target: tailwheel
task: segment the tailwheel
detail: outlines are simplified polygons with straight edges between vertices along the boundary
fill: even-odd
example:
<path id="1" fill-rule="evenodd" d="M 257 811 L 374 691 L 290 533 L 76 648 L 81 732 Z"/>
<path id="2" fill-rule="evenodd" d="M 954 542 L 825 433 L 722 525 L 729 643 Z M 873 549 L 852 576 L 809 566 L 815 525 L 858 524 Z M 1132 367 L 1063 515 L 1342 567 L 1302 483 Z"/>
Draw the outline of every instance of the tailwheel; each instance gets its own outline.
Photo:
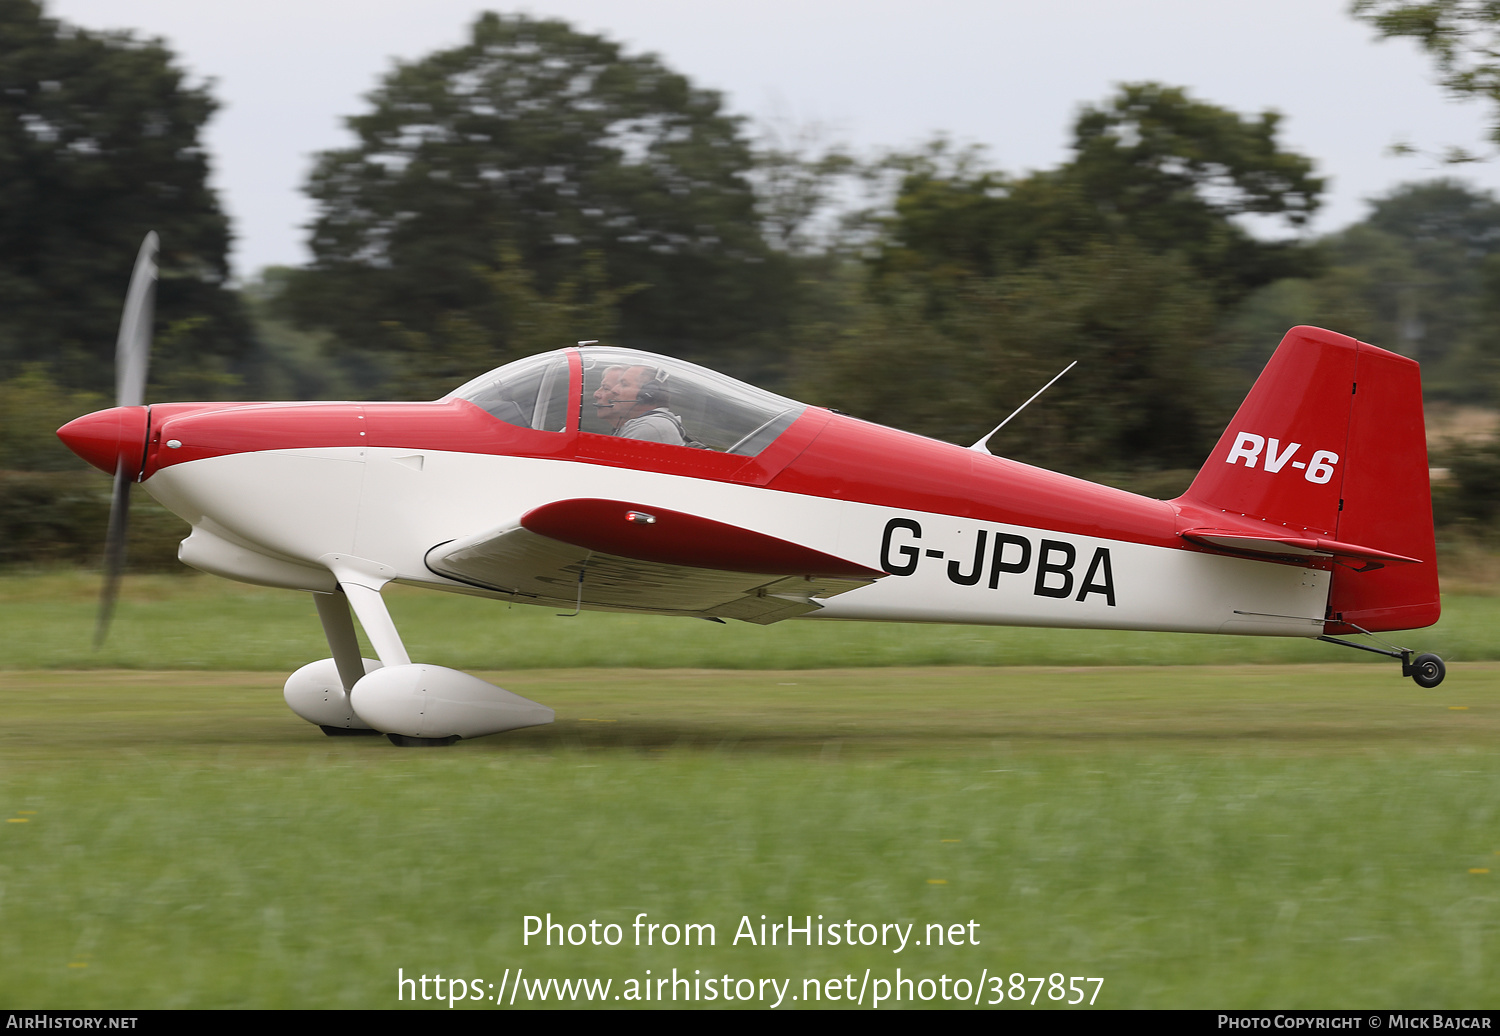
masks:
<path id="1" fill-rule="evenodd" d="M 1443 681 L 1446 672 L 1445 665 L 1441 658 L 1434 654 L 1427 653 L 1417 656 L 1409 666 L 1403 665 L 1403 670 L 1410 669 L 1409 676 L 1420 686 L 1428 689 L 1436 687 Z"/>

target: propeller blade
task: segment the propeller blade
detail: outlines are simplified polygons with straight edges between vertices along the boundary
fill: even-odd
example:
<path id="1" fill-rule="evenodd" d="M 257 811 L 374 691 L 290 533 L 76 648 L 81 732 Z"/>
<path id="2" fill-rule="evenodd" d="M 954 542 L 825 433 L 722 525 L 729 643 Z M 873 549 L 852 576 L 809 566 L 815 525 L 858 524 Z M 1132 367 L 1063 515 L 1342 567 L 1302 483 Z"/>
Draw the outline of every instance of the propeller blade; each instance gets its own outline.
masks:
<path id="1" fill-rule="evenodd" d="M 112 617 L 125 562 L 130 491 L 133 476 L 126 471 L 123 462 L 114 477 L 113 488 L 105 551 L 105 577 L 102 589 L 93 646 L 97 651 L 105 640 Z"/>
<path id="2" fill-rule="evenodd" d="M 141 245 L 130 281 L 117 340 L 117 406 L 143 406 L 150 350 L 159 241 L 156 232 L 149 232 Z M 105 575 L 94 639 L 95 651 L 104 643 L 112 617 L 126 558 L 130 486 L 140 472 L 130 470 L 121 458 L 115 471 L 105 550 Z"/>
<path id="3" fill-rule="evenodd" d="M 130 282 L 117 340 L 117 406 L 138 406 L 143 404 L 151 340 L 154 289 L 157 273 L 158 235 L 149 231 L 141 245 Z"/>

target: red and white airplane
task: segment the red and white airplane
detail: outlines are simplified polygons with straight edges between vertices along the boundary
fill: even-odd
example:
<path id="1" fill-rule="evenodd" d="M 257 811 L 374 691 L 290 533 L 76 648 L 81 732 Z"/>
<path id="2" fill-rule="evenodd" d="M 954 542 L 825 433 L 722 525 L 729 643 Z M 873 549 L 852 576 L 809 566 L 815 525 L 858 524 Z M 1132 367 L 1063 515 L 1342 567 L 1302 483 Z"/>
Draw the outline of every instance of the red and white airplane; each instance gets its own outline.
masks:
<path id="1" fill-rule="evenodd" d="M 1428 627 L 1440 610 L 1418 364 L 1412 360 L 1329 331 L 1302 326 L 1289 331 L 1187 492 L 1171 502 L 1150 499 L 1023 464 L 804 405 L 673 358 L 588 343 L 512 363 L 477 378 L 435 403 L 142 403 L 154 237 L 143 247 L 121 337 L 121 405 L 73 420 L 58 433 L 79 456 L 116 477 L 118 512 L 133 481 L 193 526 L 179 553 L 187 565 L 235 580 L 312 592 L 333 654 L 292 674 L 284 693 L 294 712 L 330 733 L 387 733 L 396 744 L 439 744 L 552 721 L 553 711 L 459 671 L 411 661 L 380 594 L 392 582 L 560 609 L 616 610 L 755 622 L 845 619 L 1173 631 L 1313 638 Z M 1351 644 L 1401 659 L 1403 674 L 1430 688 L 1445 674 L 1437 656 Z M 361 659 L 350 608 L 379 658 Z M 119 546 L 111 550 L 111 584 L 119 572 Z"/>

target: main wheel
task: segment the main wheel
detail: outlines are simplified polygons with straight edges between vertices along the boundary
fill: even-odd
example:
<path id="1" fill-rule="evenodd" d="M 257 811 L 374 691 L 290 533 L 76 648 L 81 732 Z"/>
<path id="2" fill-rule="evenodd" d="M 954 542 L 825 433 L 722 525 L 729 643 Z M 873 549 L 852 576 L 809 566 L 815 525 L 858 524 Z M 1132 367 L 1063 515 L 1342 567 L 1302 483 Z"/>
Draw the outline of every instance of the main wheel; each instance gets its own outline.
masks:
<path id="1" fill-rule="evenodd" d="M 401 747 L 441 747 L 449 745 L 460 739 L 458 735 L 454 735 L 438 738 L 434 738 L 411 736 L 394 733 L 387 733 L 387 738 L 395 745 Z"/>
<path id="2" fill-rule="evenodd" d="M 1444 663 L 1441 658 L 1431 653 L 1417 656 L 1412 665 L 1412 680 L 1423 688 L 1433 688 L 1439 685 L 1443 680 L 1446 672 Z"/>
<path id="3" fill-rule="evenodd" d="M 334 737 L 357 736 L 380 736 L 381 732 L 370 728 L 339 727 L 320 724 L 320 728 L 327 736 Z"/>

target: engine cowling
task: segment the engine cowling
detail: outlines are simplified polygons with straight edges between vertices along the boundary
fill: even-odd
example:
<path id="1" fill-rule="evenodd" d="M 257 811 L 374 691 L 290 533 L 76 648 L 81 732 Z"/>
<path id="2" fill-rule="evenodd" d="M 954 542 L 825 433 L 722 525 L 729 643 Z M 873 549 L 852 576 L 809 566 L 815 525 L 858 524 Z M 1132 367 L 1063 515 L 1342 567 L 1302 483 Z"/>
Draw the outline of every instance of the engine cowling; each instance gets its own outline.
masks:
<path id="1" fill-rule="evenodd" d="M 355 712 L 366 725 L 382 732 L 426 739 L 470 738 L 554 722 L 554 710 L 460 671 L 424 663 L 381 668 L 369 673 L 356 684 L 350 697 Z"/>

